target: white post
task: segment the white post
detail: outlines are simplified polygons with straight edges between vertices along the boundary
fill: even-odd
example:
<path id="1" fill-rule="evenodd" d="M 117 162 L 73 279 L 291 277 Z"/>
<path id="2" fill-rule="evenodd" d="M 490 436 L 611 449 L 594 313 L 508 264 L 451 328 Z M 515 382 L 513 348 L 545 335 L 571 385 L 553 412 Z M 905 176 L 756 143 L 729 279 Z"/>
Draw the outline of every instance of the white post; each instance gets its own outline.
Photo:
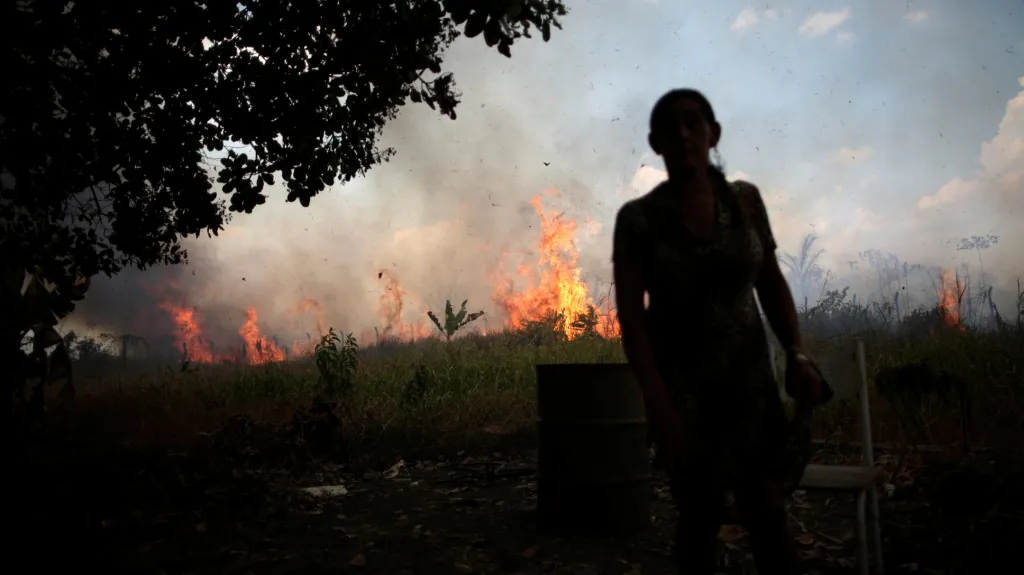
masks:
<path id="1" fill-rule="evenodd" d="M 864 465 L 874 469 L 873 440 L 872 442 L 870 407 L 868 392 L 865 346 L 864 341 L 858 337 L 857 344 L 857 358 L 861 381 L 860 390 L 860 407 L 862 414 L 861 419 Z M 877 490 L 873 484 L 867 490 L 867 520 L 871 522 L 867 529 L 867 534 L 871 540 L 863 543 L 870 545 L 877 573 L 884 574 L 884 566 L 882 552 Z"/>
<path id="2" fill-rule="evenodd" d="M 856 350 L 858 366 L 860 374 L 860 382 L 859 399 L 861 414 L 861 429 L 863 448 L 864 465 L 870 467 L 874 467 L 873 446 L 871 428 L 871 421 L 866 368 L 865 348 L 863 340 L 858 337 Z"/>

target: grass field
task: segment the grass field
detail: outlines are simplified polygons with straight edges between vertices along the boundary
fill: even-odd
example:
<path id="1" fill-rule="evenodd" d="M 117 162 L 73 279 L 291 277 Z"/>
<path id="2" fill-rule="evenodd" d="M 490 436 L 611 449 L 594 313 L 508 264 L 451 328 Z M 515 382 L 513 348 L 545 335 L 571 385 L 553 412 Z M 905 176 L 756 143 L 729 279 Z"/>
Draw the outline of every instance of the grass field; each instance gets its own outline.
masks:
<path id="1" fill-rule="evenodd" d="M 535 329 L 531 332 L 459 337 L 453 340 L 427 339 L 411 342 L 385 342 L 360 350 L 349 407 L 343 416 L 346 442 L 354 450 L 419 449 L 456 445 L 466 449 L 478 442 L 502 442 L 514 437 L 529 442 L 534 431 L 535 366 L 540 363 L 600 363 L 625 361 L 619 341 L 588 335 L 570 341 Z M 232 416 L 243 414 L 255 421 L 286 423 L 323 390 L 319 372 L 312 358 L 264 365 L 206 365 L 145 368 L 131 365 L 79 371 L 77 398 L 64 423 L 123 444 L 182 446 L 216 429 Z M 1024 328 L 1015 325 L 992 330 L 938 329 L 917 336 L 887 332 L 866 335 L 870 378 L 884 368 L 924 360 L 964 380 L 974 417 L 976 443 L 997 445 L 1024 439 Z M 911 426 L 905 409 L 903 427 L 889 398 L 873 397 L 874 433 L 878 442 L 955 444 L 960 440 L 960 405 L 954 396 L 930 393 L 928 389 L 907 389 L 905 394 L 923 396 L 912 406 L 919 414 L 920 427 Z M 818 412 L 816 435 L 857 440 L 854 407 L 837 403 Z M 810 353 L 826 353 L 844 338 L 810 340 Z"/>
<path id="2" fill-rule="evenodd" d="M 44 432 L 15 461 L 15 549 L 30 549 L 41 537 L 64 542 L 63 552 L 31 559 L 50 569 L 129 566 L 136 572 L 311 573 L 621 573 L 672 574 L 671 554 L 675 512 L 661 473 L 653 477 L 652 529 L 636 538 L 565 538 L 536 529 L 535 365 L 542 363 L 600 363 L 624 361 L 620 342 L 595 336 L 560 338 L 554 330 L 536 326 L 521 332 L 404 342 L 386 341 L 361 349 L 339 407 L 315 401 L 329 389 L 314 358 L 257 365 L 141 365 L 111 357 L 75 366 L 77 397 L 66 409 L 53 402 Z M 973 456 L 960 455 L 960 398 L 927 381 L 901 382 L 888 397 L 872 397 L 875 435 L 882 496 L 880 505 L 885 554 L 893 572 L 988 572 L 1010 562 L 1024 540 L 1024 502 L 1019 493 L 1024 422 L 1024 325 L 978 330 L 933 323 L 923 329 L 856 327 L 840 314 L 826 322 L 805 317 L 809 352 L 821 355 L 845 343 L 842 330 L 863 335 L 872 379 L 889 368 L 923 360 L 963 383 L 974 414 Z M 803 561 L 823 574 L 853 573 L 853 499 L 841 494 L 795 492 L 788 511 Z M 815 435 L 822 441 L 814 462 L 853 465 L 859 457 L 856 406 L 835 402 L 817 412 Z M 722 572 L 745 573 L 746 534 L 724 528 Z M 343 486 L 347 493 L 326 498 L 302 495 L 308 487 Z M 910 442 L 932 444 L 916 454 L 902 448 Z M 497 476 L 498 464 L 522 475 Z M 910 409 L 893 409 L 904 400 Z"/>

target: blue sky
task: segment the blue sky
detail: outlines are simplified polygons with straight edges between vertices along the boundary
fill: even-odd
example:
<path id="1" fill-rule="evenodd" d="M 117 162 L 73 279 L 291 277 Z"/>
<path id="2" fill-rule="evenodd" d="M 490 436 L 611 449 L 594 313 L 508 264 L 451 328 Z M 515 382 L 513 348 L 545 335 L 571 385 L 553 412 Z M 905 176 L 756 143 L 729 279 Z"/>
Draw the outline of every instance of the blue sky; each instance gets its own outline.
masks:
<path id="1" fill-rule="evenodd" d="M 822 262 L 839 272 L 858 251 L 876 247 L 909 261 L 953 267 L 966 258 L 952 247 L 960 236 L 1000 234 L 1001 242 L 984 254 L 989 280 L 1006 290 L 1024 271 L 1024 234 L 1019 223 L 1024 207 L 1024 5 L 1020 0 L 877 2 L 804 1 L 771 3 L 626 0 L 569 2 L 571 12 L 547 45 L 538 40 L 516 45 L 510 60 L 485 47 L 481 38 L 457 41 L 445 60 L 464 96 L 456 122 L 420 106 L 408 106 L 384 134 L 384 143 L 398 149 L 397 157 L 362 180 L 332 189 L 306 209 L 284 202 L 280 192 L 251 216 L 237 216 L 220 240 L 192 242 L 194 305 L 230 306 L 242 300 L 260 301 L 271 321 L 304 295 L 320 299 L 332 310 L 332 323 L 350 331 L 377 324 L 372 309 L 380 293 L 376 271 L 390 268 L 409 290 L 409 313 L 418 316 L 452 296 L 492 312 L 493 271 L 502 251 L 521 252 L 530 264 L 539 226 L 528 199 L 552 187 L 561 191 L 544 202 L 581 221 L 587 217 L 605 225 L 597 234 L 580 233 L 581 265 L 590 281 L 609 277 L 610 226 L 618 205 L 658 182 L 660 163 L 646 145 L 647 114 L 660 93 L 675 87 L 697 87 L 709 97 L 723 126 L 722 152 L 727 172 L 761 186 L 782 250 L 794 251 L 805 232 L 816 231 L 826 252 Z M 130 275 L 105 287 L 110 294 L 133 289 Z M 839 277 L 856 288 L 863 278 Z M 203 286 L 221 286 L 216 296 Z"/>

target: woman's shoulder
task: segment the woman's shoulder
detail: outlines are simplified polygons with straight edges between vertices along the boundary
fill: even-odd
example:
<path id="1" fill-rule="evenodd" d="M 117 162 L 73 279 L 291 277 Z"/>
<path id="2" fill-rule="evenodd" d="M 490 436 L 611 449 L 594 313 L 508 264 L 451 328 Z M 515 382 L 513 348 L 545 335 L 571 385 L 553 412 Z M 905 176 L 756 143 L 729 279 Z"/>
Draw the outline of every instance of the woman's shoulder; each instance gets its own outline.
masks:
<path id="1" fill-rule="evenodd" d="M 728 184 L 734 193 L 739 195 L 760 197 L 760 192 L 758 187 L 754 184 L 746 180 L 733 180 Z"/>
<path id="2" fill-rule="evenodd" d="M 620 213 L 641 213 L 657 207 L 662 200 L 667 182 L 662 182 L 647 192 L 641 195 L 627 201 L 620 207 Z"/>
<path id="3" fill-rule="evenodd" d="M 764 203 L 759 188 L 754 184 L 745 180 L 734 180 L 728 184 L 734 195 L 737 199 L 742 210 L 752 210 L 758 213 L 765 211 Z"/>
<path id="4" fill-rule="evenodd" d="M 660 184 L 648 192 L 623 203 L 618 211 L 616 218 L 616 228 L 644 231 L 648 229 L 648 221 L 653 210 L 658 211 L 659 191 L 664 185 Z"/>

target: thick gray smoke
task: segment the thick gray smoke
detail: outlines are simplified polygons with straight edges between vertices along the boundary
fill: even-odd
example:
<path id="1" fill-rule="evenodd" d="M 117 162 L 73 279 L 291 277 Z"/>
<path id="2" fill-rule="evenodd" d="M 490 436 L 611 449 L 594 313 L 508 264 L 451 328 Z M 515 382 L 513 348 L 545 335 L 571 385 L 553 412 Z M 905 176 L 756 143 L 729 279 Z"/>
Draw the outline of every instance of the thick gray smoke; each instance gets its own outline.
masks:
<path id="1" fill-rule="evenodd" d="M 402 323 L 423 322 L 428 308 L 439 312 L 447 298 L 486 311 L 489 328 L 499 327 L 504 315 L 492 298 L 499 278 L 515 278 L 516 265 L 537 266 L 540 219 L 528 201 L 540 194 L 546 207 L 576 221 L 579 264 L 596 300 L 608 287 L 611 225 L 618 205 L 656 183 L 660 162 L 648 152 L 646 138 L 648 109 L 665 89 L 695 86 L 710 96 L 725 130 L 721 148 L 729 171 L 761 186 L 783 251 L 795 252 L 803 235 L 816 232 L 834 287 L 849 285 L 869 298 L 874 276 L 848 264 L 873 248 L 931 268 L 975 267 L 979 254 L 1001 305 L 1009 306 L 1014 278 L 1024 275 L 1020 252 L 1024 239 L 1018 223 L 1024 195 L 1024 107 L 1022 19 L 943 3 L 929 12 L 855 8 L 815 14 L 815 7 L 768 10 L 744 5 L 637 1 L 578 3 L 550 43 L 531 42 L 515 47 L 511 61 L 486 48 L 480 39 L 458 41 L 445 60 L 464 94 L 457 122 L 442 118 L 424 106 L 409 105 L 385 131 L 383 145 L 396 147 L 399 155 L 361 180 L 329 190 L 306 209 L 285 202 L 279 190 L 251 216 L 237 216 L 220 238 L 188 241 L 189 266 L 125 272 L 112 280 L 100 279 L 66 328 L 154 337 L 169 334 L 173 325 L 160 301 L 195 308 L 207 337 L 231 342 L 253 306 L 263 332 L 289 340 L 316 334 L 318 314 L 295 309 L 305 297 L 318 302 L 323 323 L 359 335 L 388 326 L 380 310 L 396 304 L 386 280 L 394 277 L 404 291 Z M 959 237 L 999 234 L 999 244 L 978 254 L 954 249 Z M 935 54 L 957 54 L 938 71 L 928 67 Z"/>

